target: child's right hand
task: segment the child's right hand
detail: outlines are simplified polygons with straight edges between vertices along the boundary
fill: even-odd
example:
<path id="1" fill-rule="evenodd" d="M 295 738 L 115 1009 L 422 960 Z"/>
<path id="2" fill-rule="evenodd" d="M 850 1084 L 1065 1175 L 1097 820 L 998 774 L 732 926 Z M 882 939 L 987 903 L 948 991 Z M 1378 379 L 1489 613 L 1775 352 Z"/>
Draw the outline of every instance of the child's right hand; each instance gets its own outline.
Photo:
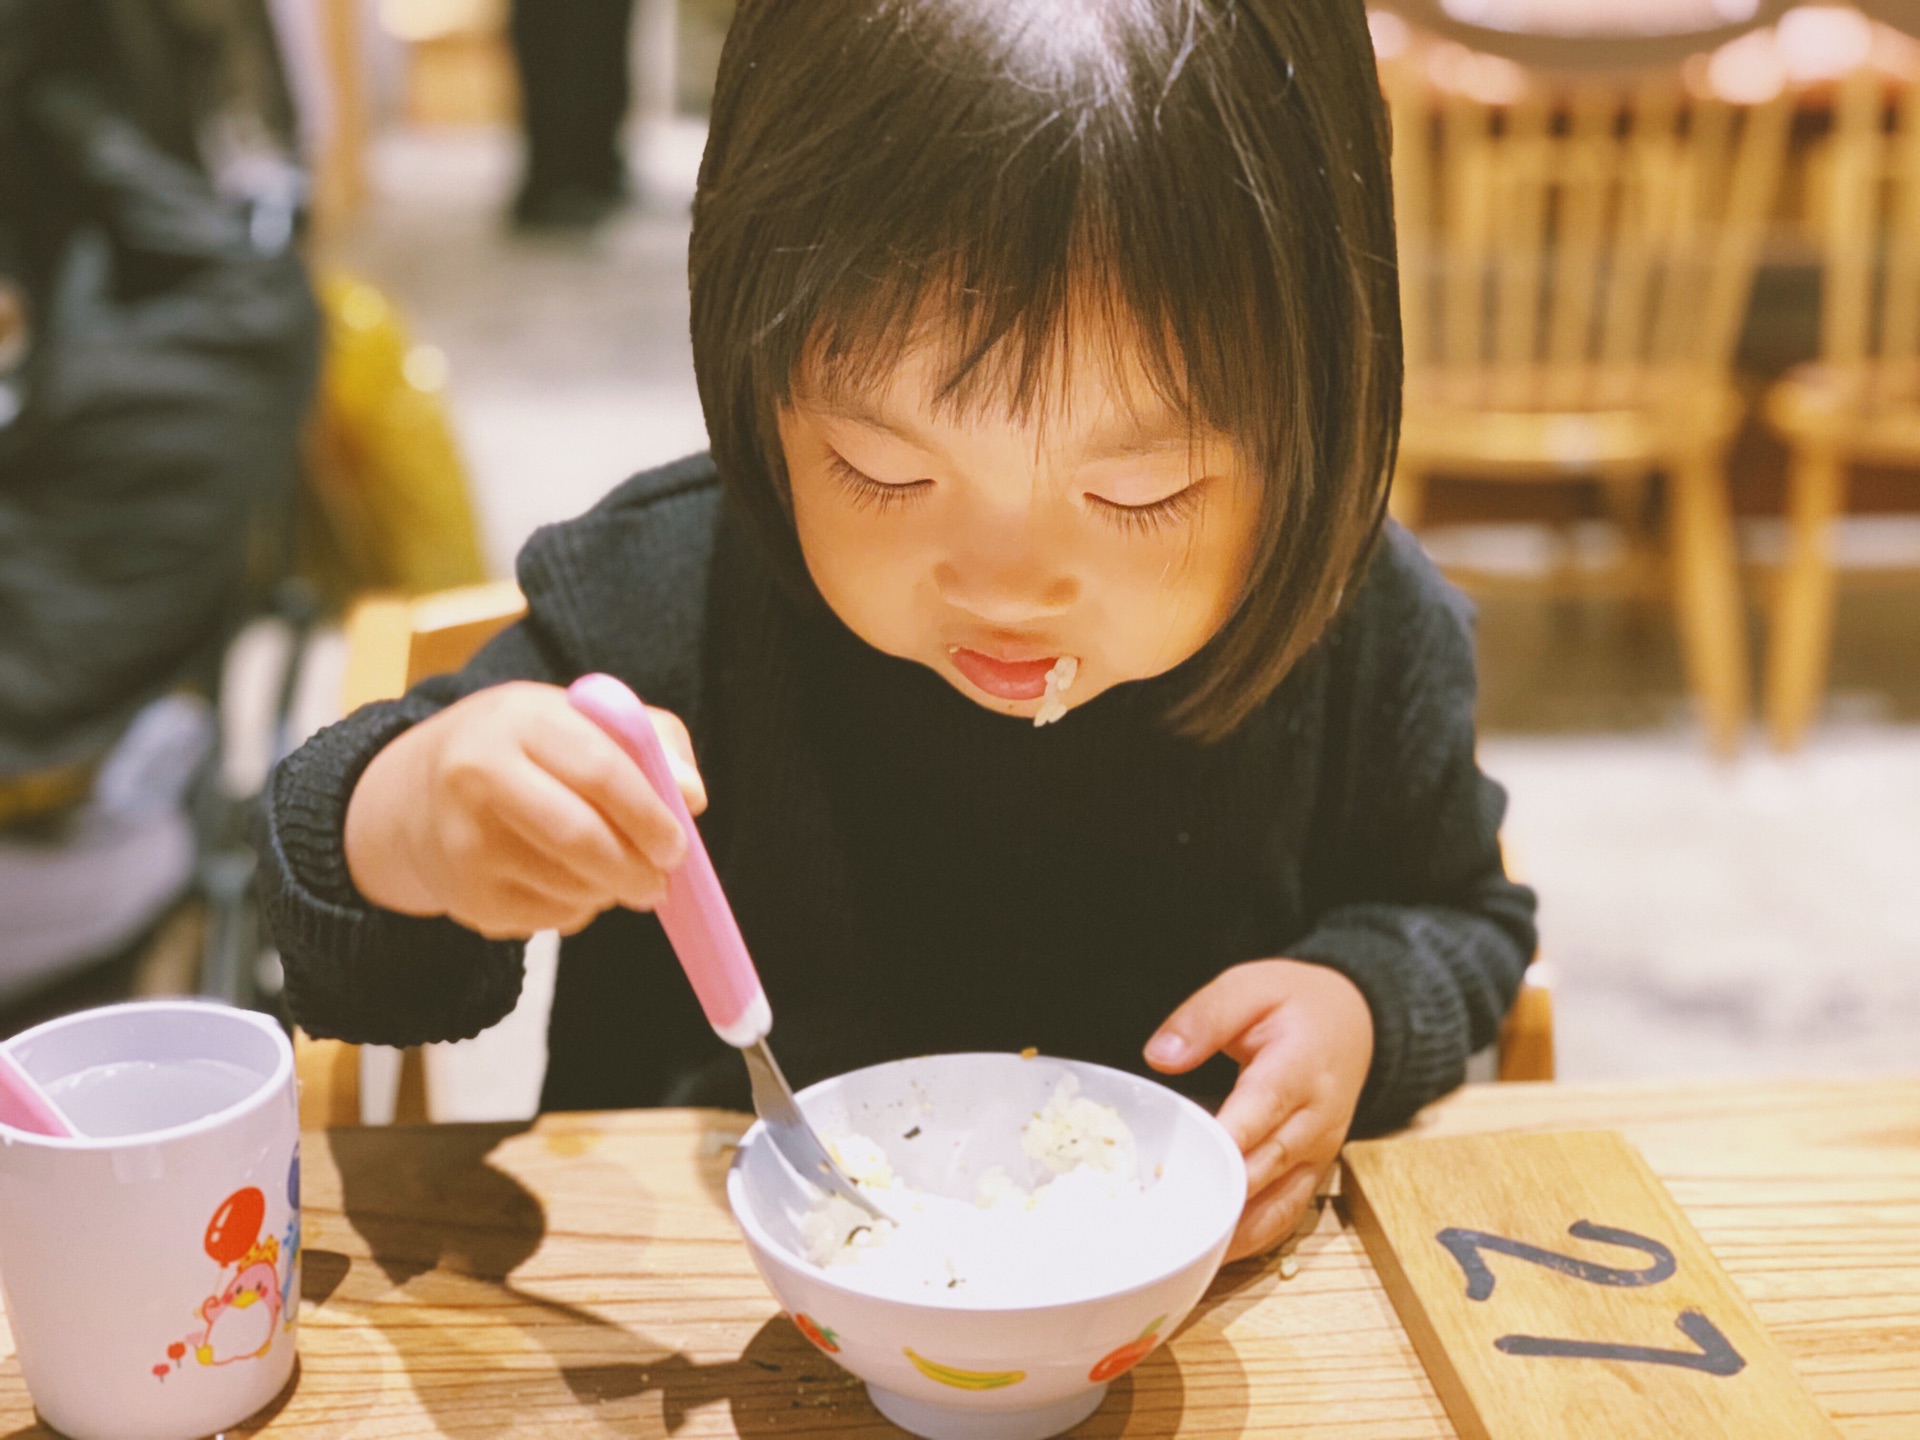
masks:
<path id="1" fill-rule="evenodd" d="M 573 934 L 611 906 L 650 910 L 665 894 L 665 877 L 683 861 L 688 845 L 679 825 L 634 761 L 555 686 L 519 681 L 479 691 L 406 731 L 376 755 L 352 792 L 344 824 L 348 872 L 361 895 L 375 906 L 414 915 L 445 916 L 489 938 L 523 938 L 546 928 Z M 688 733 L 676 715 L 649 709 L 692 813 L 699 814 L 707 804 Z"/>

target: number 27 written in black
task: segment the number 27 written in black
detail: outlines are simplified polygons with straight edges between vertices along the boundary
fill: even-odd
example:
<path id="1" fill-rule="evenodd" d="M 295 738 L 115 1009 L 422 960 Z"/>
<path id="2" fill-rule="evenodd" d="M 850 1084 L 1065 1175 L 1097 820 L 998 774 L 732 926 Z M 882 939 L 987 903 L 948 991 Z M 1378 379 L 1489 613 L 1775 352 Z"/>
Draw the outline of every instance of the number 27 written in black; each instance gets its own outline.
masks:
<path id="1" fill-rule="evenodd" d="M 1658 1284 L 1674 1275 L 1678 1265 L 1672 1250 L 1658 1241 L 1627 1231 L 1580 1220 L 1568 1228 L 1573 1238 L 1637 1250 L 1649 1257 L 1650 1263 L 1637 1270 L 1603 1265 L 1486 1232 L 1451 1227 L 1439 1231 L 1435 1238 L 1454 1257 L 1466 1279 L 1468 1300 L 1485 1302 L 1493 1293 L 1496 1280 L 1485 1258 L 1488 1253 L 1502 1254 L 1590 1284 L 1614 1287 L 1644 1287 Z M 1597 1359 L 1681 1367 L 1721 1377 L 1736 1375 L 1747 1363 L 1713 1322 L 1696 1310 L 1685 1310 L 1675 1325 L 1698 1348 L 1687 1350 L 1510 1334 L 1494 1340 L 1496 1349 L 1517 1356 Z"/>

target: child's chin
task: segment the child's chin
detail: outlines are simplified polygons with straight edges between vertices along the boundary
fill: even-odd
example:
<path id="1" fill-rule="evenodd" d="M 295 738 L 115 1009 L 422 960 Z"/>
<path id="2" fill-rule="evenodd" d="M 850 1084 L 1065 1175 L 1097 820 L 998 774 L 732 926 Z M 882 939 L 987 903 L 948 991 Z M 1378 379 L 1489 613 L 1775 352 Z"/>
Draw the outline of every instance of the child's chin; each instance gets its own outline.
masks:
<path id="1" fill-rule="evenodd" d="M 978 707 L 1006 716 L 1031 720 L 1040 708 L 1042 701 L 1039 697 L 1028 699 L 1009 699 L 996 696 L 979 689 L 963 676 L 944 667 L 932 667 L 937 669 L 950 686 Z"/>

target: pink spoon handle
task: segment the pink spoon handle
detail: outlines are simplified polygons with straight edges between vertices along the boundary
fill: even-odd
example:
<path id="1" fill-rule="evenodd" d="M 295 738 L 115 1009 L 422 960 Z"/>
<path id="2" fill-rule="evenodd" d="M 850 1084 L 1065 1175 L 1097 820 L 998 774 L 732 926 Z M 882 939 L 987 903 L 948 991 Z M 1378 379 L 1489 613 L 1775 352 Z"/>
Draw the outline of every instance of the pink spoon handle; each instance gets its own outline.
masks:
<path id="1" fill-rule="evenodd" d="M 661 799 L 667 804 L 687 836 L 688 850 L 684 863 L 668 879 L 666 896 L 655 910 L 714 1031 L 729 1044 L 745 1049 L 764 1037 L 771 1028 L 770 1006 L 698 830 L 682 796 L 670 762 L 641 701 L 626 684 L 607 674 L 590 674 L 574 682 L 567 691 L 572 706 L 600 726 L 636 761 Z"/>
<path id="2" fill-rule="evenodd" d="M 0 1123 L 22 1131 L 60 1138 L 75 1138 L 76 1132 L 66 1119 L 6 1050 L 0 1048 Z"/>

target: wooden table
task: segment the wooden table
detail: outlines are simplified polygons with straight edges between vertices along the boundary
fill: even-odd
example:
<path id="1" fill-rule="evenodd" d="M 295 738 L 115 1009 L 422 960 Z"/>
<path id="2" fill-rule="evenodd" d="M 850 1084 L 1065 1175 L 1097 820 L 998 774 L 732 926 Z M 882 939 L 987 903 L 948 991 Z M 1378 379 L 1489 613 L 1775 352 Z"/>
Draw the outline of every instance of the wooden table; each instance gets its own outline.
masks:
<path id="1" fill-rule="evenodd" d="M 746 1118 L 715 1111 L 548 1116 L 532 1125 L 335 1130 L 306 1137 L 307 1239 L 302 1377 L 275 1413 L 247 1433 L 304 1437 L 507 1437 L 898 1436 L 871 1408 L 860 1386 L 817 1354 L 777 1312 L 734 1232 L 721 1192 L 729 1151 Z M 1421 1133 L 1611 1127 L 1622 1130 L 1661 1176 L 1846 1435 L 1866 1440 L 1920 1437 L 1920 1079 L 1914 1082 L 1654 1088 L 1499 1085 L 1463 1091 L 1420 1117 Z M 1337 1203 L 1301 1247 L 1297 1278 L 1283 1282 L 1271 1262 L 1230 1266 L 1184 1331 L 1115 1388 L 1077 1437 L 1322 1436 L 1353 1440 L 1423 1440 L 1454 1435 Z M 4 1322 L 0 1317 L 0 1440 L 39 1437 Z"/>

